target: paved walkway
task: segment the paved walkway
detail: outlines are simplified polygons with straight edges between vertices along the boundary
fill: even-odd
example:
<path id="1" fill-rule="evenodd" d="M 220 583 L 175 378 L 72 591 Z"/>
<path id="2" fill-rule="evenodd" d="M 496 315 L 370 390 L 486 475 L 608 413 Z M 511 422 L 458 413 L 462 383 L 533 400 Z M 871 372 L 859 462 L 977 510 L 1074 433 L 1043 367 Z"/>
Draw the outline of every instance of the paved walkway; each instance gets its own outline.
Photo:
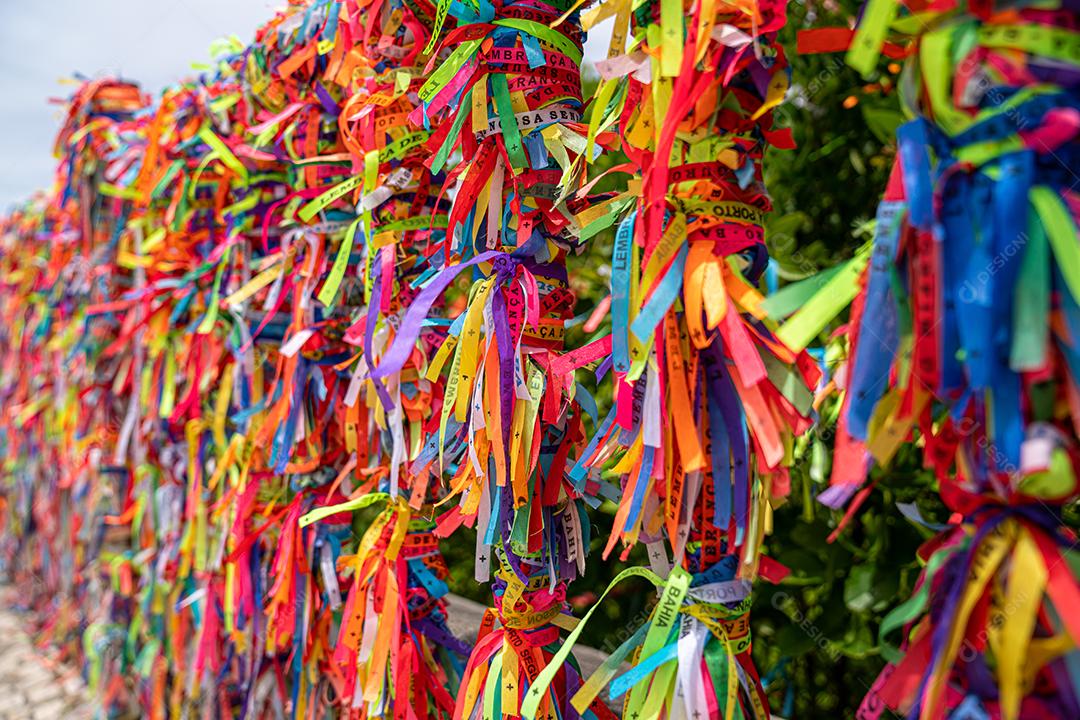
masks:
<path id="1" fill-rule="evenodd" d="M 45 651 L 35 648 L 23 628 L 24 622 L 21 614 L 0 606 L 0 720 L 90 720 L 94 715 L 78 670 L 52 662 Z"/>

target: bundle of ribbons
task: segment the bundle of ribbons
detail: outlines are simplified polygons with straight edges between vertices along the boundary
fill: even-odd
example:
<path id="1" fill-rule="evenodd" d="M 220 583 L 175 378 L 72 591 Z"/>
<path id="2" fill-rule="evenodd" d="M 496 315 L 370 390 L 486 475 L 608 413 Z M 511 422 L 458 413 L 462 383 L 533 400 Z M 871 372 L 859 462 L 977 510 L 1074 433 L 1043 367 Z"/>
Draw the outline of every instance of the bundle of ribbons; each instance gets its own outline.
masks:
<path id="1" fill-rule="evenodd" d="M 614 403 L 569 473 L 576 483 L 596 476 L 618 482 L 618 506 L 605 557 L 621 544 L 624 556 L 637 541 L 647 544 L 652 570 L 632 568 L 622 576 L 635 575 L 657 585 L 661 595 L 647 622 L 616 650 L 571 701 L 581 709 L 610 682 L 613 699 L 625 694 L 623 717 L 769 717 L 767 701 L 750 654 L 749 591 L 752 578 L 781 579 L 787 570 L 760 553 L 761 538 L 771 529 L 771 512 L 788 496 L 792 438 L 812 425 L 813 391 L 822 373 L 809 354 L 792 352 L 776 337 L 777 326 L 763 312 L 758 284 L 768 260 L 763 241 L 763 218 L 771 208 L 761 176 L 765 146 L 791 147 L 789 134 L 774 127 L 772 110 L 783 98 L 788 85 L 785 57 L 775 38 L 785 21 L 784 3 L 636 3 L 607 2 L 582 14 L 585 27 L 613 17 L 609 57 L 597 65 L 601 78 L 593 102 L 584 161 L 594 163 L 593 144 L 627 158 L 605 172 L 630 174 L 624 193 L 593 194 L 581 235 L 590 236 L 607 226 L 615 226 L 610 299 L 610 333 L 566 355 L 557 368 L 563 373 L 592 362 L 612 384 Z M 575 194 L 589 198 L 595 176 Z M 616 677 L 626 659 L 634 668 Z"/>
<path id="2" fill-rule="evenodd" d="M 865 74 L 873 72 L 881 54 L 905 61 L 899 86 L 908 120 L 897 129 L 898 154 L 877 217 L 874 243 L 822 281 L 826 284 L 779 332 L 797 347 L 819 331 L 827 311 L 851 300 L 849 360 L 838 384 L 844 389 L 830 487 L 819 499 L 853 513 L 873 486 L 862 487 L 871 468 L 887 469 L 903 442 L 917 442 L 952 517 L 919 552 L 925 566 L 912 597 L 888 615 L 881 626 L 883 654 L 889 662 L 864 701 L 859 717 L 877 719 L 886 708 L 912 718 L 1040 718 L 1080 716 L 1079 589 L 1074 567 L 1076 535 L 1063 524 L 1062 507 L 1076 499 L 1080 400 L 1077 385 L 1080 286 L 1076 178 L 1080 109 L 1080 80 L 1076 7 L 1066 4 L 959 2 L 904 3 L 870 0 L 856 30 L 809 30 L 798 38 L 803 52 L 848 50 L 848 63 Z"/>
<path id="3" fill-rule="evenodd" d="M 0 295 L 6 517 L 2 553 L 52 642 L 83 664 L 106 716 L 184 717 L 609 718 L 615 715 L 599 694 L 609 682 L 627 717 L 768 717 L 767 702 L 750 655 L 750 580 L 782 578 L 785 569 L 760 553 L 775 507 L 787 497 L 793 437 L 811 426 L 819 368 L 807 353 L 792 350 L 761 306 L 765 215 L 771 210 L 760 167 L 766 145 L 790 146 L 771 116 L 789 84 L 784 56 L 775 39 L 786 18 L 783 2 L 609 2 L 590 8 L 551 1 L 307 0 L 288 4 L 247 45 L 224 41 L 203 76 L 166 88 L 153 103 L 129 82 L 96 80 L 79 88 L 59 138 L 56 190 L 4 219 Z M 589 679 L 570 653 L 584 626 L 568 610 L 567 585 L 583 574 L 594 530 L 587 510 L 607 501 L 618 507 L 603 555 L 646 543 L 653 567 L 624 571 L 657 586 L 660 598 L 649 620 Z M 492 602 L 475 637 L 457 638 L 449 630 L 446 596 L 451 573 L 438 544 L 466 526 L 477 531 L 472 579 L 491 586 Z M 610 296 L 580 316 L 571 284 L 575 259 L 604 232 L 614 236 Z M 615 27 L 594 98 L 581 96 L 584 30 L 610 16 Z M 575 372 L 587 367 L 613 389 L 604 412 Z M 567 330 L 582 324 L 589 338 L 569 348 Z"/>

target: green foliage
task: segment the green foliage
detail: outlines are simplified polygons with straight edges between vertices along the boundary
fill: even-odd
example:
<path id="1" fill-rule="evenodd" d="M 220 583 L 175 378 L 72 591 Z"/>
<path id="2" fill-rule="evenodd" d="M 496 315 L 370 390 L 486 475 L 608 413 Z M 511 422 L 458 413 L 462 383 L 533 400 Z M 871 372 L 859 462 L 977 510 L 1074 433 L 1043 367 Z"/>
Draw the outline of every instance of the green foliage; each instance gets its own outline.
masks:
<path id="1" fill-rule="evenodd" d="M 852 716 L 884 664 L 878 650 L 878 627 L 884 614 L 907 598 L 918 575 L 917 548 L 931 533 L 900 516 L 895 503 L 918 501 L 924 517 L 943 521 L 931 474 L 921 468 L 917 448 L 904 448 L 887 471 L 874 471 L 875 489 L 833 542 L 828 541 L 843 516 L 813 500 L 828 484 L 827 464 L 832 448 L 831 427 L 825 424 L 818 436 L 799 444 L 805 450 L 792 472 L 792 499 L 774 514 L 774 532 L 767 540 L 765 552 L 791 569 L 791 575 L 776 587 L 758 582 L 752 616 L 755 661 L 766 678 L 774 714 L 804 720 Z M 789 22 L 781 36 L 792 70 L 792 92 L 778 113 L 779 123 L 792 129 L 796 150 L 768 150 L 765 163 L 766 181 L 775 206 L 765 234 L 771 255 L 776 260 L 781 278 L 795 281 L 846 260 L 865 240 L 893 161 L 895 128 L 903 119 L 892 86 L 893 71 L 886 68 L 879 80 L 868 85 L 836 55 L 798 55 L 795 49 L 796 31 L 811 27 L 849 26 L 859 3 L 844 0 L 823 5 L 789 4 Z"/>
<path id="2" fill-rule="evenodd" d="M 765 552 L 791 569 L 791 575 L 778 585 L 758 584 L 752 613 L 755 659 L 764 674 L 774 671 L 768 687 L 774 712 L 785 717 L 801 718 L 851 717 L 884 663 L 878 651 L 878 627 L 884 614 L 908 597 L 918 576 L 917 549 L 932 533 L 904 518 L 895 506 L 899 502 L 916 502 L 923 516 L 933 523 L 946 520 L 948 514 L 936 499 L 932 474 L 921 469 L 917 448 L 904 448 L 889 470 L 875 470 L 871 479 L 877 484 L 862 507 L 832 543 L 828 541 L 842 516 L 812 500 L 827 485 L 811 479 L 809 453 L 792 469 L 793 499 L 775 513 L 774 534 L 767 539 Z"/>
<path id="3" fill-rule="evenodd" d="M 767 244 L 783 275 L 801 277 L 831 266 L 850 255 L 858 244 L 852 240 L 852 230 L 874 216 L 878 198 L 885 186 L 892 163 L 894 130 L 902 118 L 895 94 L 891 92 L 894 75 L 887 70 L 877 82 L 867 84 L 843 62 L 842 54 L 799 55 L 796 51 L 796 33 L 799 29 L 849 26 L 860 4 L 850 1 L 810 5 L 798 2 L 788 4 L 789 22 L 780 35 L 791 69 L 791 88 L 786 102 L 775 111 L 778 125 L 790 128 L 798 148 L 791 150 L 768 149 L 765 159 L 765 178 L 774 202 L 774 213 L 767 226 Z"/>

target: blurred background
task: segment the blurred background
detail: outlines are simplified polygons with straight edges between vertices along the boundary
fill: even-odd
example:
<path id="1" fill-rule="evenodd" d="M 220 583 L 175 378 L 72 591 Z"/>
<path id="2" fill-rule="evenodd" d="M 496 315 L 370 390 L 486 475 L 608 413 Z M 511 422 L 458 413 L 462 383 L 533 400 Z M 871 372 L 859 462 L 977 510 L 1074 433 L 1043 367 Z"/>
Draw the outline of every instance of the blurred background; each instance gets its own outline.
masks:
<path id="1" fill-rule="evenodd" d="M 217 38 L 234 34 L 247 40 L 258 24 L 283 3 L 273 0 L 53 0 L 47 2 L 0 1 L 0 164 L 0 211 L 50 185 L 55 167 L 51 149 L 63 108 L 49 99 L 67 97 L 71 90 L 70 78 L 116 75 L 135 81 L 155 95 L 165 86 L 193 73 L 192 63 L 209 60 L 211 45 Z"/>
<path id="2" fill-rule="evenodd" d="M 55 164 L 52 155 L 53 140 L 62 116 L 62 107 L 54 101 L 68 96 L 73 78 L 92 78 L 104 75 L 119 76 L 138 83 L 155 96 L 167 85 L 192 74 L 211 58 L 213 45 L 217 39 L 234 35 L 247 44 L 257 26 L 285 4 L 284 0 L 54 0 L 46 2 L 0 1 L 0 160 L 5 170 L 0 176 L 0 211 L 51 185 Z M 594 36 L 603 36 L 589 56 L 603 57 L 611 21 L 600 24 Z"/>

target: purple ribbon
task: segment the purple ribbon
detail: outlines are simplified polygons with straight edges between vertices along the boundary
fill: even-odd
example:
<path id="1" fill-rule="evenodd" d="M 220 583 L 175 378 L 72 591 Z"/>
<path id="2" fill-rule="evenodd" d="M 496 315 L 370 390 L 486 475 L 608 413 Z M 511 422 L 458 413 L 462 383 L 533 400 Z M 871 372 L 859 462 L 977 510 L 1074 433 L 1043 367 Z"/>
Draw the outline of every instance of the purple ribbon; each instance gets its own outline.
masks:
<path id="1" fill-rule="evenodd" d="M 499 251 L 487 251 L 466 262 L 448 267 L 438 272 L 434 277 L 418 294 L 405 313 L 399 331 L 390 347 L 377 367 L 373 368 L 370 374 L 371 379 L 381 379 L 399 372 L 407 360 L 420 334 L 423 322 L 435 301 L 464 269 L 506 255 Z"/>

